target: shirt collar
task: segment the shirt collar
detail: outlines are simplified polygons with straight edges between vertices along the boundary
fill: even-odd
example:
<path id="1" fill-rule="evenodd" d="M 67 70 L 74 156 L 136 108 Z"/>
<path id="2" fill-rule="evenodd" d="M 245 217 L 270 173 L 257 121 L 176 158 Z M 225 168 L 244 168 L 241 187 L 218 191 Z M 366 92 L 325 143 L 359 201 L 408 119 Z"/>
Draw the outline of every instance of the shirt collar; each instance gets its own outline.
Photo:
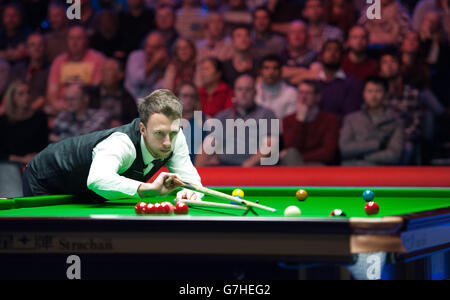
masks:
<path id="1" fill-rule="evenodd" d="M 150 153 L 147 149 L 145 143 L 143 136 L 142 134 L 141 137 L 140 144 L 143 160 L 144 165 L 146 165 L 146 166 L 153 162 L 155 159 Z"/>

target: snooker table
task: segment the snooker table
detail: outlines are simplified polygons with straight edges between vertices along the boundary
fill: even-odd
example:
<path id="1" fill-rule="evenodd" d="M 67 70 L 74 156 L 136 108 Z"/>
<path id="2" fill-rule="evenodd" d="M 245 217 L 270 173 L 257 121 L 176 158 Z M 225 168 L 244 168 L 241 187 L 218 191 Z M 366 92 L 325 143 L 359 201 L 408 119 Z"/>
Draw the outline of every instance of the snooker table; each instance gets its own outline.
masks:
<path id="1" fill-rule="evenodd" d="M 371 217 L 365 214 L 362 193 L 366 188 L 301 187 L 309 193 L 306 201 L 297 201 L 295 194 L 299 187 L 239 187 L 245 191 L 244 199 L 278 209 L 275 213 L 258 209 L 244 213 L 239 210 L 191 206 L 188 215 L 156 216 L 137 216 L 134 210 L 136 200 L 128 199 L 95 203 L 88 203 L 71 195 L 48 196 L 0 200 L 0 277 L 50 277 L 65 276 L 65 259 L 70 255 L 78 255 L 93 266 L 89 271 L 92 278 L 114 276 L 111 267 L 105 267 L 113 262 L 118 270 L 123 269 L 118 276 L 133 277 L 223 279 L 250 278 L 269 279 L 306 277 L 303 266 L 350 266 L 355 264 L 360 256 L 375 253 L 383 254 L 383 267 L 395 269 L 387 278 L 408 278 L 413 270 L 416 278 L 430 278 L 430 261 L 411 266 L 410 262 L 441 254 L 441 264 L 447 265 L 444 276 L 448 276 L 448 256 L 450 245 L 450 188 L 372 188 L 381 212 Z M 303 214 L 299 217 L 283 217 L 284 208 L 291 205 L 299 206 Z M 143 200 L 147 202 L 173 201 L 173 195 Z M 346 213 L 346 217 L 330 217 L 329 213 L 337 207 Z M 231 195 L 233 188 L 218 187 L 214 189 Z M 228 201 L 206 196 L 202 200 L 228 203 Z M 42 262 L 42 266 L 36 269 L 34 274 L 30 267 Z M 153 272 L 143 272 L 146 263 Z"/>

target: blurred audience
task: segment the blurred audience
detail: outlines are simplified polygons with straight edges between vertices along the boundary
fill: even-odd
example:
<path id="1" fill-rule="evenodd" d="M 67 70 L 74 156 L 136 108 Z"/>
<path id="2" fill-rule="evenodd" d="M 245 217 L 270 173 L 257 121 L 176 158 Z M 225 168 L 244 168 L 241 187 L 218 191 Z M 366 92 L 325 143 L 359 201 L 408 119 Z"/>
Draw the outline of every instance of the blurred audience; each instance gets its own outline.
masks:
<path id="1" fill-rule="evenodd" d="M 163 80 L 163 88 L 165 89 L 174 90 L 181 82 L 186 81 L 191 81 L 195 78 L 197 73 L 196 70 L 197 65 L 196 60 L 196 49 L 195 44 L 191 41 L 184 38 L 180 38 L 176 41 L 175 46 L 174 55 L 166 69 Z M 199 86 L 197 79 L 196 82 Z"/>
<path id="2" fill-rule="evenodd" d="M 45 35 L 46 50 L 47 60 L 51 62 L 59 55 L 67 51 L 67 44 L 68 20 L 66 16 L 66 7 L 63 3 L 59 2 L 53 2 L 49 5 L 48 12 L 48 20 L 50 24 L 50 29 Z"/>
<path id="3" fill-rule="evenodd" d="M 137 105 L 135 100 L 127 90 L 123 87 L 124 72 L 122 63 L 118 59 L 109 58 L 104 63 L 102 70 L 102 79 L 98 87 L 92 87 L 89 89 L 90 105 L 91 108 L 100 109 L 107 111 L 111 118 L 111 126 L 115 127 L 129 123 L 138 117 Z"/>
<path id="4" fill-rule="evenodd" d="M 194 41 L 199 40 L 204 38 L 204 31 L 208 16 L 208 11 L 204 10 L 200 5 L 199 0 L 182 0 L 182 6 L 176 12 L 176 30 L 184 37 L 190 39 Z"/>
<path id="5" fill-rule="evenodd" d="M 342 165 L 399 165 L 403 150 L 403 144 L 404 132 L 402 124 L 395 112 L 385 105 L 385 101 L 387 94 L 387 85 L 383 79 L 375 77 L 368 77 L 365 83 L 363 95 L 364 99 L 364 106 L 362 110 L 351 114 L 346 117 L 341 131 L 339 143 L 343 162 Z"/>
<path id="6" fill-rule="evenodd" d="M 211 57 L 203 60 L 200 64 L 199 71 L 201 86 L 198 90 L 200 99 L 202 112 L 209 118 L 214 116 L 221 111 L 232 106 L 233 90 L 223 81 L 223 67 L 221 62 L 216 58 Z"/>
<path id="7" fill-rule="evenodd" d="M 339 120 L 335 115 L 322 111 L 319 106 L 320 98 L 320 92 L 318 82 L 310 80 L 305 80 L 298 85 L 298 98 L 295 112 L 285 117 L 282 124 L 283 128 L 284 148 L 280 155 L 281 165 L 290 166 L 315 165 L 323 165 L 332 163 L 335 160 L 338 146 L 339 132 Z"/>
<path id="8" fill-rule="evenodd" d="M 359 16 L 358 10 L 356 9 L 354 4 L 355 0 L 325 0 L 325 19 L 328 24 L 338 27 L 344 34 L 344 35 L 348 33 L 350 29 L 355 25 L 358 20 Z"/>
<path id="9" fill-rule="evenodd" d="M 156 30 L 161 33 L 164 39 L 168 53 L 172 56 L 176 41 L 180 36 L 175 27 L 175 23 L 176 17 L 174 9 L 172 7 L 165 5 L 167 6 L 162 6 L 156 9 L 155 22 L 156 26 Z"/>
<path id="10" fill-rule="evenodd" d="M 145 40 L 144 49 L 134 51 L 129 55 L 126 67 L 125 80 L 125 86 L 135 99 L 144 97 L 154 90 L 162 87 L 163 82 L 162 81 L 166 68 L 170 61 L 162 34 L 158 32 L 151 32 Z"/>
<path id="11" fill-rule="evenodd" d="M 50 142 L 57 142 L 66 138 L 73 137 L 93 132 L 110 128 L 111 120 L 109 113 L 103 110 L 89 108 L 90 104 L 89 91 L 85 85 L 78 83 L 73 83 L 66 88 L 64 96 L 67 104 L 67 110 L 59 113 L 55 119 L 50 137 Z"/>
<path id="12" fill-rule="evenodd" d="M 450 4 L 448 0 L 419 0 L 414 10 L 412 21 L 415 29 L 419 29 L 424 18 L 426 14 L 433 11 L 439 13 L 442 18 L 442 24 L 444 31 L 445 37 L 448 41 L 450 38 Z"/>
<path id="13" fill-rule="evenodd" d="M 410 17 L 407 11 L 398 0 L 381 0 L 381 12 L 382 18 L 372 20 L 367 18 L 367 14 L 362 14 L 359 22 L 369 33 L 369 44 L 397 45 L 401 42 L 411 25 Z"/>
<path id="14" fill-rule="evenodd" d="M 254 11 L 253 16 L 253 30 L 251 34 L 254 49 L 253 54 L 256 60 L 260 60 L 265 56 L 271 54 L 281 55 L 284 49 L 285 39 L 281 36 L 272 32 L 271 27 L 271 19 L 270 12 L 265 8 L 259 8 Z"/>
<path id="15" fill-rule="evenodd" d="M 108 10 L 103 10 L 96 16 L 95 29 L 93 36 L 90 39 L 90 46 L 94 49 L 102 53 L 108 57 L 114 57 L 118 59 L 125 59 L 126 53 L 122 49 L 123 45 L 122 38 L 119 34 L 119 22 L 118 15 L 114 11 Z"/>
<path id="16" fill-rule="evenodd" d="M 330 25 L 326 23 L 325 16 L 324 0 L 306 0 L 305 7 L 303 10 L 303 17 L 308 21 L 309 47 L 310 48 L 315 51 L 320 51 L 327 40 L 334 39 L 338 40 L 343 41 L 343 35 L 342 31 L 338 28 Z"/>
<path id="17" fill-rule="evenodd" d="M 2 25 L 0 29 L 0 58 L 7 60 L 9 63 L 13 64 L 25 58 L 26 56 L 25 42 L 30 30 L 24 26 L 24 20 L 22 12 L 23 8 L 19 3 L 13 2 L 4 6 L 2 17 Z"/>
<path id="18" fill-rule="evenodd" d="M 77 25 L 71 27 L 68 32 L 67 39 L 67 52 L 60 55 L 55 59 L 51 65 L 47 88 L 47 97 L 50 105 L 49 112 L 53 114 L 61 111 L 67 108 L 63 95 L 65 85 L 74 82 L 81 82 L 90 85 L 98 85 L 101 80 L 101 70 L 105 58 L 103 54 L 88 47 L 88 39 L 85 28 Z"/>
<path id="19" fill-rule="evenodd" d="M 9 77 L 10 67 L 7 61 L 0 59 L 0 103 L 2 103 L 1 98 L 7 87 L 9 81 Z"/>
<path id="20" fill-rule="evenodd" d="M 245 0 L 228 0 L 227 5 L 222 13 L 225 22 L 226 32 L 227 34 L 231 34 L 235 28 L 240 27 L 245 27 L 250 28 L 252 23 L 252 15 L 247 5 Z"/>
<path id="21" fill-rule="evenodd" d="M 367 77 L 376 75 L 378 72 L 378 64 L 377 60 L 369 57 L 368 54 L 368 33 L 364 27 L 358 25 L 351 28 L 348 35 L 347 45 L 348 51 L 344 56 L 342 62 L 342 69 L 348 74 L 360 80 L 360 81 L 364 81 Z"/>
<path id="22" fill-rule="evenodd" d="M 216 165 L 230 165 L 248 167 L 256 166 L 260 164 L 260 159 L 269 153 L 260 150 L 264 147 L 271 144 L 271 120 L 277 119 L 272 111 L 255 104 L 255 79 L 249 75 L 245 74 L 237 78 L 234 88 L 234 96 L 233 107 L 222 111 L 215 116 L 213 127 L 217 126 L 216 122 L 219 121 L 224 131 L 220 138 L 215 136 L 214 132 L 205 138 L 202 153 L 197 156 L 195 163 L 197 167 Z M 212 147 L 221 153 L 207 155 Z M 260 120 L 265 120 L 267 128 L 262 129 Z M 235 133 L 237 127 L 238 131 L 237 137 Z M 232 154 L 228 151 L 232 149 Z"/>
<path id="23" fill-rule="evenodd" d="M 206 26 L 205 35 L 205 39 L 200 40 L 196 42 L 197 52 L 197 60 L 201 61 L 209 57 L 214 57 L 222 61 L 226 60 L 231 58 L 233 54 L 233 46 L 231 38 L 225 35 L 223 17 L 218 13 L 212 12 L 214 13 L 210 13 Z"/>
<path id="24" fill-rule="evenodd" d="M 275 55 L 270 55 L 265 57 L 261 61 L 261 65 L 259 74 L 261 79 L 256 85 L 256 93 L 255 102 L 259 105 L 273 111 L 277 118 L 281 121 L 284 117 L 293 113 L 296 111 L 297 97 L 297 93 L 296 89 L 286 83 L 282 79 L 282 59 Z"/>

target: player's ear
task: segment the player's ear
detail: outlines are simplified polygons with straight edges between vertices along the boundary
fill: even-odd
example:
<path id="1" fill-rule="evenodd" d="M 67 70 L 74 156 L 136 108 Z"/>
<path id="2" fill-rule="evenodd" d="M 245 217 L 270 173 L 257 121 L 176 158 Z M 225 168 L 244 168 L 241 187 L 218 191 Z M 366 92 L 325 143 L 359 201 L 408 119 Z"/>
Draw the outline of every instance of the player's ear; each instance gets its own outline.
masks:
<path id="1" fill-rule="evenodd" d="M 145 130 L 146 129 L 144 124 L 145 123 L 141 122 L 139 124 L 140 130 L 140 132 L 144 137 L 146 133 Z"/>

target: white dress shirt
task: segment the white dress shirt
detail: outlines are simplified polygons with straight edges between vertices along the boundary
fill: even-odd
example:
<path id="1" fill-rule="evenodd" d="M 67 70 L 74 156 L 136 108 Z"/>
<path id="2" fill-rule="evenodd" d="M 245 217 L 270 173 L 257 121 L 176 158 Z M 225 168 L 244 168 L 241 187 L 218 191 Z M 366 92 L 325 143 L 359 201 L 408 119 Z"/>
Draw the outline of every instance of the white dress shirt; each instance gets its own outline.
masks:
<path id="1" fill-rule="evenodd" d="M 104 198 L 109 200 L 125 198 L 140 198 L 137 191 L 142 182 L 127 178 L 121 175 L 131 167 L 136 157 L 136 150 L 129 136 L 124 133 L 116 132 L 94 147 L 92 154 L 92 162 L 87 182 L 88 188 Z M 173 155 L 166 164 L 170 173 L 175 173 L 184 181 L 198 185 L 201 185 L 200 176 L 190 160 L 188 148 L 185 137 L 181 129 L 173 141 Z M 143 171 L 144 176 L 149 173 L 153 166 L 152 162 L 155 158 L 149 153 L 145 145 L 142 134 L 140 144 L 144 165 L 148 165 Z M 204 195 L 196 193 L 200 197 Z"/>

